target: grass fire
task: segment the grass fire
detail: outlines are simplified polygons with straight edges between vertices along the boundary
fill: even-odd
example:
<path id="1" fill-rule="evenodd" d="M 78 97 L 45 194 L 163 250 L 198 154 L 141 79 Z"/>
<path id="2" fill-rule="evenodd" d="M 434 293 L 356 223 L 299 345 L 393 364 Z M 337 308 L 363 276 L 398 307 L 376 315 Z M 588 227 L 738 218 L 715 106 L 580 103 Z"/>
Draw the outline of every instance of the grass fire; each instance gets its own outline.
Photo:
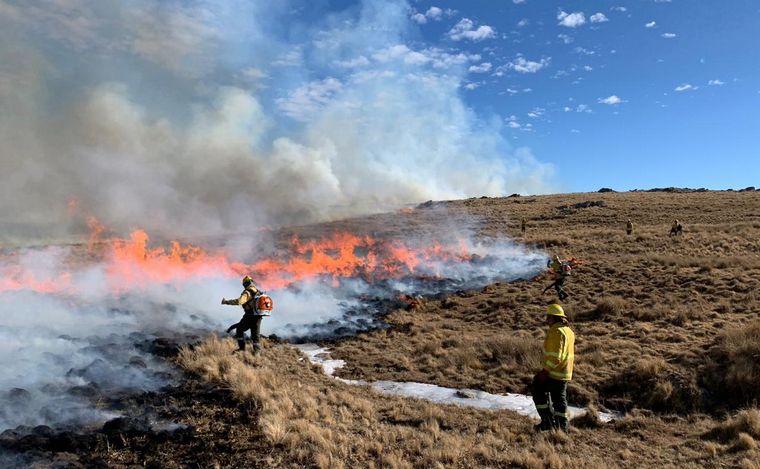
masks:
<path id="1" fill-rule="evenodd" d="M 755 232 L 759 230 L 755 193 L 649 193 L 595 195 L 606 203 L 557 217 L 557 203 L 585 199 L 586 194 L 446 202 L 446 212 L 418 210 L 287 229 L 272 234 L 279 255 L 233 262 L 216 239 L 205 248 L 180 242 L 152 243 L 141 230 L 122 240 L 86 236 L 76 245 L 6 250 L 2 258 L 5 357 L 38 367 L 30 376 L 6 374 L 3 443 L 9 461 L 59 460 L 71 452 L 82 464 L 172 464 L 364 466 L 499 465 L 576 465 L 566 452 L 585 453 L 584 464 L 635 466 L 642 464 L 746 464 L 755 458 L 758 437 L 755 383 L 760 375 L 754 360 L 757 321 Z M 569 432 L 533 432 L 531 419 L 508 410 L 483 410 L 398 397 L 327 377 L 289 343 L 318 340 L 330 347 L 332 356 L 346 362 L 336 373 L 343 380 L 413 382 L 495 393 L 530 393 L 532 375 L 541 365 L 542 312 L 557 294 L 547 290 L 546 259 L 556 255 L 583 259 L 564 283 L 569 296 L 562 304 L 577 335 L 575 369 L 567 394 L 570 404 L 588 407 L 587 415 L 571 420 Z M 240 317 L 235 309 L 217 306 L 220 294 L 237 294 L 239 278 L 246 272 L 274 299 L 273 313 L 262 321 L 262 353 L 233 354 L 235 340 L 223 330 Z M 425 245 L 438 232 L 436 218 L 478 220 L 468 234 Z M 669 201 L 685 224 L 683 235 L 669 238 L 670 217 L 648 208 Z M 42 307 L 55 329 L 18 312 Z M 420 215 L 431 219 L 402 241 L 398 234 Z M 607 424 L 595 417 L 599 409 L 619 413 Z M 635 233 L 625 234 L 625 218 L 636 219 Z M 532 220 L 524 234 L 516 221 Z M 623 369 L 618 364 L 621 356 L 631 356 Z"/>

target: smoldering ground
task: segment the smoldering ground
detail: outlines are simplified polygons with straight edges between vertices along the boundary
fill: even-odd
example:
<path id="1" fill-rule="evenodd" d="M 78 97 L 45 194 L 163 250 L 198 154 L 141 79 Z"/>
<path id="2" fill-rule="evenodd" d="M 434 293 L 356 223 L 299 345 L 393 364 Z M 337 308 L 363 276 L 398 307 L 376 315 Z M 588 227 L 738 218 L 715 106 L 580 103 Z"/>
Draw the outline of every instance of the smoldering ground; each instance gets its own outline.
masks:
<path id="1" fill-rule="evenodd" d="M 177 274 L 174 280 L 146 283 L 123 273 L 138 267 L 119 265 L 115 259 L 79 263 L 74 269 L 70 259 L 76 248 L 52 247 L 20 251 L 15 257 L 3 259 L 0 269 L 10 279 L 25 279 L 37 288 L 10 288 L 10 282 L 0 294 L 2 361 L 0 428 L 42 424 L 60 427 L 80 427 L 100 422 L 116 415 L 113 411 L 96 408 L 91 402 L 99 397 L 157 390 L 173 381 L 175 372 L 146 346 L 162 336 L 181 341 L 194 334 L 205 334 L 211 330 L 222 331 L 241 317 L 240 309 L 218 305 L 220 296 L 233 297 L 240 293 L 239 279 L 223 269 L 210 265 L 201 272 Z M 354 272 L 318 275 L 270 292 L 276 300 L 276 312 L 262 324 L 263 333 L 298 341 L 341 337 L 382 326 L 381 314 L 405 305 L 398 296 L 439 294 L 481 286 L 494 281 L 532 277 L 541 271 L 545 256 L 503 240 L 474 243 L 466 240 L 456 248 L 466 250 L 466 258 L 459 252 L 443 252 L 440 257 L 422 262 L 401 275 L 381 278 L 382 273 L 361 264 L 361 274 Z M 386 268 L 395 269 L 397 260 L 366 256 Z M 166 267 L 149 264 L 142 276 L 151 278 L 150 268 L 164 271 Z M 66 284 L 57 290 L 56 281 Z"/>

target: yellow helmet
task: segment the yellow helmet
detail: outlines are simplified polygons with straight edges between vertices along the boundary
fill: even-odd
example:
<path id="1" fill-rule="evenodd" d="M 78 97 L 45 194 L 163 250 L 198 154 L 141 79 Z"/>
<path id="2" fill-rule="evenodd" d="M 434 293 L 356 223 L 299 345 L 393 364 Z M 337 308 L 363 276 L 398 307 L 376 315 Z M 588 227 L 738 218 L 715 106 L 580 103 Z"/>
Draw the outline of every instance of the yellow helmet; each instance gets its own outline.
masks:
<path id="1" fill-rule="evenodd" d="M 253 283 L 253 279 L 251 276 L 247 275 L 242 279 L 242 284 L 244 285 L 248 284 Z"/>
<path id="2" fill-rule="evenodd" d="M 547 313 L 545 313 L 549 316 L 556 316 L 565 318 L 567 317 L 565 314 L 563 309 L 561 305 L 557 304 L 552 304 L 548 306 Z"/>

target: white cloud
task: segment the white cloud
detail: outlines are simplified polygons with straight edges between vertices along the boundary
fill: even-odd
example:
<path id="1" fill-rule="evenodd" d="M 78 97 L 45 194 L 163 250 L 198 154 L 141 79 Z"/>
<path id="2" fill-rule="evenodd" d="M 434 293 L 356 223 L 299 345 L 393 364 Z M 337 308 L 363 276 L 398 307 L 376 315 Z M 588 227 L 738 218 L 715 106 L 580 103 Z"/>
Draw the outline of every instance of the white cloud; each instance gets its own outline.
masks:
<path id="1" fill-rule="evenodd" d="M 496 32 L 491 26 L 483 25 L 474 30 L 474 22 L 467 18 L 462 18 L 447 34 L 450 39 L 457 41 L 465 39 L 475 41 L 479 41 L 495 37 Z"/>
<path id="2" fill-rule="evenodd" d="M 664 38 L 665 38 L 669 39 L 674 38 L 678 36 L 674 33 L 663 33 L 661 36 Z"/>
<path id="3" fill-rule="evenodd" d="M 574 28 L 581 26 L 586 23 L 586 19 L 583 12 L 574 12 L 569 14 L 564 11 L 560 11 L 557 16 L 557 18 L 559 21 L 559 25 L 567 27 Z"/>
<path id="4" fill-rule="evenodd" d="M 565 34 L 560 34 L 559 33 L 558 38 L 562 40 L 564 44 L 569 44 L 573 42 L 574 40 L 574 38 Z"/>
<path id="5" fill-rule="evenodd" d="M 435 20 L 439 20 L 441 19 L 443 14 L 443 10 L 441 8 L 434 6 L 432 6 L 426 11 L 425 16 L 428 18 Z"/>
<path id="6" fill-rule="evenodd" d="M 283 67 L 297 67 L 303 65 L 303 53 L 301 49 L 297 47 L 295 47 L 288 52 L 282 55 L 272 62 L 272 66 Z"/>
<path id="7" fill-rule="evenodd" d="M 549 65 L 551 58 L 541 58 L 539 62 L 528 60 L 521 56 L 520 56 L 511 62 L 505 65 L 506 68 L 513 70 L 519 73 L 535 73 Z"/>
<path id="8" fill-rule="evenodd" d="M 656 4 L 657 3 L 669 3 L 673 0 L 654 0 Z"/>
<path id="9" fill-rule="evenodd" d="M 464 85 L 464 88 L 469 90 L 473 90 L 479 87 L 480 85 L 479 83 L 471 82 Z"/>
<path id="10" fill-rule="evenodd" d="M 506 91 L 507 93 L 511 94 L 515 94 L 519 93 L 519 91 L 511 88 L 507 88 Z"/>
<path id="11" fill-rule="evenodd" d="M 342 89 L 343 85 L 340 81 L 331 77 L 321 80 L 308 83 L 296 89 L 286 98 L 281 98 L 277 99 L 277 105 L 282 112 L 293 119 L 306 122 L 328 104 L 338 92 Z"/>
<path id="12" fill-rule="evenodd" d="M 527 114 L 531 118 L 535 119 L 540 118 L 545 112 L 545 108 L 536 107 Z"/>
<path id="13" fill-rule="evenodd" d="M 529 24 L 529 20 L 526 18 L 522 18 L 517 24 L 518 27 L 524 27 L 528 25 Z"/>
<path id="14" fill-rule="evenodd" d="M 444 69 L 453 66 L 467 63 L 480 61 L 481 57 L 479 54 L 472 54 L 462 53 L 452 54 L 437 48 L 431 48 L 418 51 L 413 50 L 402 44 L 397 44 L 381 50 L 372 55 L 373 59 L 381 63 L 386 63 L 394 61 L 400 61 L 406 64 L 415 65 L 429 65 L 437 69 Z"/>
<path id="15" fill-rule="evenodd" d="M 606 98 L 599 98 L 597 103 L 611 105 L 615 105 L 619 104 L 623 102 L 617 95 L 612 95 Z"/>
<path id="16" fill-rule="evenodd" d="M 721 86 L 725 84 L 724 82 L 718 79 L 713 79 L 715 80 L 710 80 L 708 81 L 708 85 L 717 86 Z"/>
<path id="17" fill-rule="evenodd" d="M 600 23 L 609 21 L 609 20 L 603 13 L 599 12 L 594 14 L 590 17 L 590 21 L 593 23 Z"/>
<path id="18" fill-rule="evenodd" d="M 515 4 L 520 4 L 525 3 L 526 0 L 513 0 L 511 1 Z"/>
<path id="19" fill-rule="evenodd" d="M 578 54 L 589 55 L 595 55 L 596 53 L 595 51 L 586 49 L 582 47 L 574 47 L 573 52 L 574 52 Z"/>
<path id="20" fill-rule="evenodd" d="M 368 58 L 363 55 L 357 57 L 349 60 L 341 60 L 334 62 L 338 67 L 345 68 L 357 68 L 367 66 L 371 63 Z"/>
<path id="21" fill-rule="evenodd" d="M 680 85 L 675 88 L 675 91 L 679 92 L 688 91 L 693 91 L 698 89 L 698 87 L 687 83 L 685 83 Z"/>
<path id="22" fill-rule="evenodd" d="M 584 104 L 579 104 L 576 108 L 576 112 L 581 113 L 591 113 L 592 111 L 590 107 L 588 105 Z"/>
<path id="23" fill-rule="evenodd" d="M 427 23 L 427 18 L 424 14 L 420 13 L 416 13 L 411 16 L 411 19 L 419 24 L 423 24 Z"/>
<path id="24" fill-rule="evenodd" d="M 435 6 L 431 6 L 424 14 L 419 12 L 414 13 L 411 17 L 411 19 L 419 24 L 426 24 L 430 20 L 439 21 L 443 18 L 444 14 L 447 16 L 452 16 L 455 12 L 455 10 L 448 9 L 444 11 L 444 10 L 440 8 Z"/>
<path id="25" fill-rule="evenodd" d="M 590 66 L 586 65 L 582 68 L 586 71 L 591 71 L 594 69 Z"/>
<path id="26" fill-rule="evenodd" d="M 616 11 L 622 12 L 626 12 L 627 10 L 627 8 L 623 6 L 614 6 L 616 7 L 612 7 L 611 10 Z"/>
<path id="27" fill-rule="evenodd" d="M 652 21 L 645 24 L 646 29 L 647 28 L 654 28 L 656 26 L 656 22 L 654 21 Z"/>
<path id="28" fill-rule="evenodd" d="M 576 129 L 571 129 L 570 132 L 573 133 L 581 133 L 580 130 Z"/>
<path id="29" fill-rule="evenodd" d="M 492 66 L 492 64 L 488 62 L 487 62 L 482 63 L 477 65 L 473 65 L 469 67 L 468 71 L 474 73 L 485 73 L 491 70 Z"/>

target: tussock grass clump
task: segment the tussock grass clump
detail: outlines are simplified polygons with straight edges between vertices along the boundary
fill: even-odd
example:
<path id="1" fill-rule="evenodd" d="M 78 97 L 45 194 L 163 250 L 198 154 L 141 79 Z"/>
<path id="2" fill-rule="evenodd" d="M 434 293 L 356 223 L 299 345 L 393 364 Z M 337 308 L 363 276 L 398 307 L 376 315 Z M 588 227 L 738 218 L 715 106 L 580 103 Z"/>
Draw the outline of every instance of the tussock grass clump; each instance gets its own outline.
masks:
<path id="1" fill-rule="evenodd" d="M 700 393 L 693 378 L 680 373 L 676 369 L 660 358 L 644 358 L 635 362 L 631 368 L 623 371 L 612 378 L 604 387 L 602 394 L 608 398 L 612 396 L 619 397 L 614 400 L 628 408 L 636 406 L 667 413 L 688 413 L 696 410 L 699 406 Z"/>
<path id="2" fill-rule="evenodd" d="M 512 363 L 518 365 L 522 365 L 529 370 L 541 368 L 542 344 L 533 337 L 529 337 L 513 335 L 500 335 L 486 340 L 481 343 L 480 348 L 481 355 L 485 361 L 490 361 L 498 363 Z"/>
<path id="3" fill-rule="evenodd" d="M 700 373 L 704 385 L 710 392 L 717 405 L 733 404 L 739 406 L 760 402 L 760 339 L 760 320 L 757 319 L 746 325 L 732 328 L 725 331 L 718 337 L 715 345 L 710 348 L 707 355 L 708 361 Z"/>
<path id="4" fill-rule="evenodd" d="M 705 435 L 708 438 L 717 440 L 726 443 L 738 439 L 740 435 L 745 434 L 751 437 L 760 439 L 760 409 L 756 408 L 750 408 L 741 411 L 716 425 L 712 430 Z"/>
<path id="5" fill-rule="evenodd" d="M 595 308 L 589 311 L 577 313 L 575 316 L 575 321 L 600 320 L 613 319 L 621 316 L 626 312 L 627 306 L 625 299 L 615 296 L 610 297 L 603 297 L 597 302 Z"/>
<path id="6" fill-rule="evenodd" d="M 585 414 L 576 417 L 571 420 L 571 426 L 581 428 L 598 428 L 603 425 L 603 423 L 600 418 L 597 409 L 593 405 L 589 405 Z"/>

